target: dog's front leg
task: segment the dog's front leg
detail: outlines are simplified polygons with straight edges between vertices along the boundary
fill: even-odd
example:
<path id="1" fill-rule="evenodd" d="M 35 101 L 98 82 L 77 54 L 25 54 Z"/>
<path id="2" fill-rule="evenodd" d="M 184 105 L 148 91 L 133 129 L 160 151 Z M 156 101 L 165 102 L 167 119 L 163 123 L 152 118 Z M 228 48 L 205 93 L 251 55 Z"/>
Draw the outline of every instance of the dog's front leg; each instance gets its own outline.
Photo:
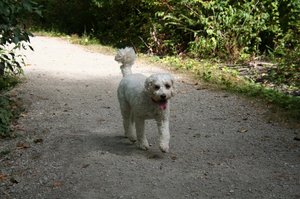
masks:
<path id="1" fill-rule="evenodd" d="M 169 125 L 169 121 L 168 119 L 164 119 L 162 120 L 158 120 L 157 122 L 158 130 L 160 138 L 159 142 L 161 151 L 165 153 L 169 151 L 169 142 L 170 138 Z"/>
<path id="2" fill-rule="evenodd" d="M 136 118 L 135 119 L 136 132 L 137 138 L 137 144 L 138 148 L 145 150 L 148 150 L 149 149 L 149 145 L 144 131 L 145 120 L 144 119 Z"/>

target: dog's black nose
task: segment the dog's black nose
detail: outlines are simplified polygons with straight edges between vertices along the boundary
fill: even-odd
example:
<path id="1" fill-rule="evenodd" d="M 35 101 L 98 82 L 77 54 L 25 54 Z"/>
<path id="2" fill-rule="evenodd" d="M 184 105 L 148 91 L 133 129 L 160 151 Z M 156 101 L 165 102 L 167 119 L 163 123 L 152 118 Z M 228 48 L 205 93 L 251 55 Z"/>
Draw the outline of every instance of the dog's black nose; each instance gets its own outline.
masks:
<path id="1" fill-rule="evenodd" d="M 162 98 L 160 99 L 166 99 L 166 95 L 164 94 L 163 93 L 160 97 Z"/>

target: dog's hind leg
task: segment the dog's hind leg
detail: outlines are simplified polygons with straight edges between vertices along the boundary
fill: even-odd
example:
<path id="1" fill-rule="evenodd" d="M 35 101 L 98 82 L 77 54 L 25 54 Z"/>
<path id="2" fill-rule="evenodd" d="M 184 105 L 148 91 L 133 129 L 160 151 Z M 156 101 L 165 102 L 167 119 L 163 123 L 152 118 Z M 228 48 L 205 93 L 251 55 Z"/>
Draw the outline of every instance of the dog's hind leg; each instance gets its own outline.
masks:
<path id="1" fill-rule="evenodd" d="M 135 117 L 136 134 L 137 136 L 137 144 L 138 148 L 145 150 L 148 150 L 149 148 L 148 140 L 147 139 L 144 131 L 145 121 L 144 119 L 137 118 Z"/>
<path id="2" fill-rule="evenodd" d="M 125 137 L 127 137 L 130 141 L 135 142 L 136 140 L 136 135 L 133 128 L 134 126 L 133 114 L 131 110 L 129 105 L 126 103 L 122 103 L 121 106 L 121 111 L 123 119 L 123 124 L 125 133 Z"/>

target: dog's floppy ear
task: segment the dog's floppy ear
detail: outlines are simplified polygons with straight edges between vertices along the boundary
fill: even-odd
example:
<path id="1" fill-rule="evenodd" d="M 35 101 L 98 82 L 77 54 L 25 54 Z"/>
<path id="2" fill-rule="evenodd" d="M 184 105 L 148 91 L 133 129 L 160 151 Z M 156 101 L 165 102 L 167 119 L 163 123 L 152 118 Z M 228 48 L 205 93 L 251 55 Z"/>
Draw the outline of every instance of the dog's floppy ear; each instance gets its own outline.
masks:
<path id="1" fill-rule="evenodd" d="M 154 80 L 152 76 L 148 77 L 145 81 L 144 88 L 145 86 L 145 91 L 148 91 L 146 92 L 150 91 L 151 88 L 153 84 L 153 80 Z"/>

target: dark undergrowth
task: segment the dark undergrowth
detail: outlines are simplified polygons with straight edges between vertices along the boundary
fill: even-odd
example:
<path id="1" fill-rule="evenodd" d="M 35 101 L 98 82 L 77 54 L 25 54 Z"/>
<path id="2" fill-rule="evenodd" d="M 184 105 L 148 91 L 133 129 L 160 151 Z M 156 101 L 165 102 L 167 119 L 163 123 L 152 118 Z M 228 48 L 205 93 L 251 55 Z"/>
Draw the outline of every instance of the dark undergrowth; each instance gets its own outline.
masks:
<path id="1" fill-rule="evenodd" d="M 13 132 L 13 128 L 12 127 L 13 123 L 19 116 L 23 110 L 22 104 L 20 98 L 19 100 L 17 96 L 10 95 L 8 91 L 17 85 L 20 81 L 19 76 L 11 75 L 4 75 L 4 76 L 0 78 L 0 131 L 0 138 L 10 138 L 15 136 Z"/>

